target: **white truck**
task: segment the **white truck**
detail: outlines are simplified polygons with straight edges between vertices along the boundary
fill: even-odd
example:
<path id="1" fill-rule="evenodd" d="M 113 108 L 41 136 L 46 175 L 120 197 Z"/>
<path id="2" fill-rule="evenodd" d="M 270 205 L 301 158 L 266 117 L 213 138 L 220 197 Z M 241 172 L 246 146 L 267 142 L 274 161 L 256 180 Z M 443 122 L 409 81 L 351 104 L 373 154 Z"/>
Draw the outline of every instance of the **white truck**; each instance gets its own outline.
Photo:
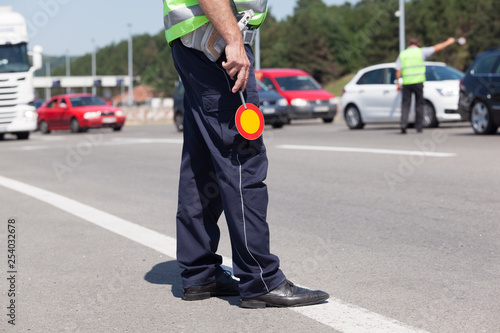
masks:
<path id="1" fill-rule="evenodd" d="M 42 67 L 42 48 L 39 46 L 35 46 L 32 52 L 28 52 L 27 46 L 28 40 L 28 35 L 26 22 L 21 14 L 12 11 L 12 6 L 2 6 L 0 9 L 0 141 L 7 132 L 16 135 L 18 139 L 28 139 L 31 131 L 37 130 L 37 116 L 36 109 L 32 104 L 35 98 L 33 80 L 34 72 Z M 29 54 L 31 55 L 33 64 L 31 66 Z"/>

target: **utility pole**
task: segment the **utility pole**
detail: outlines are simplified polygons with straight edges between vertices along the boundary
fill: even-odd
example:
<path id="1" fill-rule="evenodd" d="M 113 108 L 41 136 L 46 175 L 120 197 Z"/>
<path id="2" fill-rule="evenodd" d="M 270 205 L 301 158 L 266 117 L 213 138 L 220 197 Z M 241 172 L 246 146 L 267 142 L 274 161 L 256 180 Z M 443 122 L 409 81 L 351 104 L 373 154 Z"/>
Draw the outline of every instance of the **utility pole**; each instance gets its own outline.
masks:
<path id="1" fill-rule="evenodd" d="M 129 81 L 128 102 L 128 106 L 132 106 L 134 101 L 133 90 L 133 56 L 132 51 L 133 53 L 132 42 L 132 29 L 131 31 L 132 24 L 128 24 L 129 29 L 129 33 L 128 52 L 128 73 Z"/>
<path id="2" fill-rule="evenodd" d="M 70 62 L 69 51 L 67 48 L 66 53 L 66 76 L 69 77 L 70 77 Z M 71 91 L 71 89 L 70 87 L 66 87 L 66 92 L 68 95 Z"/>
<path id="3" fill-rule="evenodd" d="M 405 0 L 400 0 L 399 3 L 399 23 L 400 27 L 399 28 L 399 32 L 400 52 L 401 52 L 405 49 L 406 45 L 405 38 Z"/>
<path id="4" fill-rule="evenodd" d="M 48 77 L 50 82 L 52 82 L 51 78 L 50 80 L 51 74 L 51 66 L 50 62 L 47 62 L 46 65 L 46 77 Z M 45 99 L 48 100 L 51 98 L 51 89 L 50 87 L 46 87 L 45 90 Z"/>
<path id="5" fill-rule="evenodd" d="M 255 68 L 256 70 L 260 70 L 260 27 L 257 31 L 255 42 Z"/>
<path id="6" fill-rule="evenodd" d="M 92 51 L 92 75 L 93 79 L 92 92 L 93 95 L 96 95 L 96 88 L 95 84 L 96 76 L 96 50 L 95 41 L 96 40 L 92 39 L 93 50 Z"/>

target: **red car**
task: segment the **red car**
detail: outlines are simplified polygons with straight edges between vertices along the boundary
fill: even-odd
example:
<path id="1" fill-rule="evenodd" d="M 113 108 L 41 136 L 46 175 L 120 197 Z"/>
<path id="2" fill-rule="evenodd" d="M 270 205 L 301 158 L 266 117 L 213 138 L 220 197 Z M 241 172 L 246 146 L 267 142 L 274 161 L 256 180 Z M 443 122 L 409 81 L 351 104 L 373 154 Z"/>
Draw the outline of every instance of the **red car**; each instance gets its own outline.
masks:
<path id="1" fill-rule="evenodd" d="M 46 102 L 37 110 L 38 114 L 38 129 L 43 133 L 49 133 L 53 130 L 61 130 L 70 129 L 72 133 L 83 132 L 91 128 L 111 127 L 115 131 L 120 131 L 125 122 L 126 117 L 123 111 L 119 108 L 110 105 L 102 99 L 92 94 L 66 94 L 54 96 Z"/>
<path id="2" fill-rule="evenodd" d="M 325 123 L 332 123 L 337 111 L 337 102 L 334 95 L 323 89 L 307 72 L 298 69 L 280 68 L 272 68 L 268 69 L 255 70 L 255 74 L 256 78 L 264 83 L 267 87 L 285 97 L 289 104 L 289 119 L 295 119 L 322 118 Z"/>

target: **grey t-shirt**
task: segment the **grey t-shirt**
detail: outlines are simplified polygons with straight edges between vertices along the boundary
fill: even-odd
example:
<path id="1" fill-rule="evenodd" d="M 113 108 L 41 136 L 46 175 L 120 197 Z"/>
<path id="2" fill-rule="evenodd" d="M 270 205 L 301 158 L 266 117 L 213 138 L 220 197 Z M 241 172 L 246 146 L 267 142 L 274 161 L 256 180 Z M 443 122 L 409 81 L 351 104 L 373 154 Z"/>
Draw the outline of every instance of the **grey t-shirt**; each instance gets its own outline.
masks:
<path id="1" fill-rule="evenodd" d="M 422 52 L 422 57 L 424 61 L 434 54 L 434 47 L 432 46 L 430 47 L 425 47 L 421 48 Z M 396 70 L 401 70 L 401 60 L 399 56 L 398 57 L 396 61 Z M 412 47 L 417 47 L 415 46 L 409 46 Z"/>

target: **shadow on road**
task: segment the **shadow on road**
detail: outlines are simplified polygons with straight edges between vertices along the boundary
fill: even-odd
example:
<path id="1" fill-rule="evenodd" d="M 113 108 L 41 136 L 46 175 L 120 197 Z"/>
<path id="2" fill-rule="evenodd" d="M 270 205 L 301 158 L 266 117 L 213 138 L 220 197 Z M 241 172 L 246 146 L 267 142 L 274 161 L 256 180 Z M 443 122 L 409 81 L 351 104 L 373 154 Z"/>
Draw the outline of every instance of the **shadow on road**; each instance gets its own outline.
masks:
<path id="1" fill-rule="evenodd" d="M 173 295 L 178 298 L 182 298 L 182 290 L 181 269 L 178 264 L 176 260 L 173 260 L 161 263 L 154 266 L 150 271 L 146 273 L 144 279 L 150 283 L 154 284 L 158 284 L 171 285 L 171 290 Z"/>
<path id="2" fill-rule="evenodd" d="M 182 271 L 178 264 L 176 260 L 174 260 L 156 264 L 149 272 L 147 272 L 144 278 L 147 282 L 154 284 L 171 285 L 171 290 L 174 297 L 178 298 L 182 298 L 182 286 L 181 273 Z M 225 300 L 231 305 L 236 306 L 240 306 L 239 297 L 219 297 Z"/>

